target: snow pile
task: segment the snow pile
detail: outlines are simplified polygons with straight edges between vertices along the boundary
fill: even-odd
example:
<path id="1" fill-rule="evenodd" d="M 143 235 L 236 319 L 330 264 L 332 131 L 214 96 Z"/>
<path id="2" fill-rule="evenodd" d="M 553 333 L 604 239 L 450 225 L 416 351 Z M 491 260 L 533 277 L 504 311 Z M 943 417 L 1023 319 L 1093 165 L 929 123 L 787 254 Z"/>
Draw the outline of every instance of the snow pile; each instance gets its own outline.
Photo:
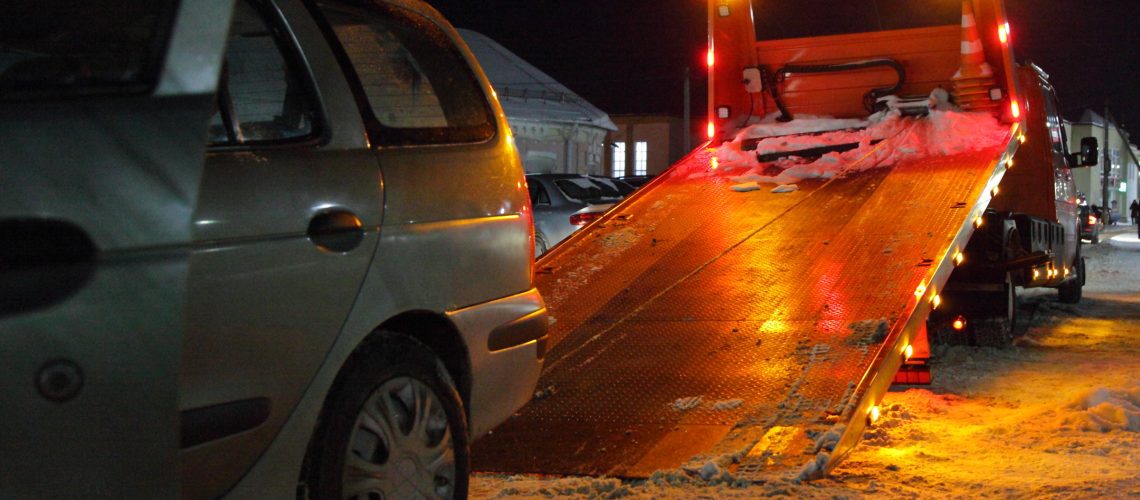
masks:
<path id="1" fill-rule="evenodd" d="M 1008 128 L 1000 123 L 990 113 L 975 113 L 950 110 L 932 110 L 926 117 L 906 117 L 895 111 L 875 113 L 863 121 L 804 115 L 786 123 L 776 121 L 777 114 L 768 115 L 758 124 L 742 130 L 732 141 L 722 144 L 716 151 L 719 172 L 733 172 L 745 168 L 750 169 L 731 178 L 736 184 L 731 189 L 742 192 L 760 189 L 760 184 L 769 183 L 778 185 L 772 192 L 791 192 L 799 188 L 794 184 L 806 179 L 829 179 L 848 172 L 862 171 L 895 164 L 903 160 L 970 152 L 1000 146 L 1008 136 Z M 857 144 L 856 148 L 843 152 L 831 152 L 813 160 L 794 156 L 797 151 L 843 144 Z M 773 162 L 761 163 L 756 156 L 784 152 L 789 155 Z M 743 150 L 745 142 L 757 144 L 754 152 Z M 711 175 L 711 172 L 695 172 L 690 177 Z"/>
<path id="2" fill-rule="evenodd" d="M 1117 430 L 1133 432 L 1140 432 L 1140 383 L 1135 383 L 1129 388 L 1118 390 L 1103 388 L 1097 388 L 1078 395 L 1066 408 L 1069 412 L 1062 414 L 1061 421 L 1062 426 L 1087 431 L 1107 432 Z"/>

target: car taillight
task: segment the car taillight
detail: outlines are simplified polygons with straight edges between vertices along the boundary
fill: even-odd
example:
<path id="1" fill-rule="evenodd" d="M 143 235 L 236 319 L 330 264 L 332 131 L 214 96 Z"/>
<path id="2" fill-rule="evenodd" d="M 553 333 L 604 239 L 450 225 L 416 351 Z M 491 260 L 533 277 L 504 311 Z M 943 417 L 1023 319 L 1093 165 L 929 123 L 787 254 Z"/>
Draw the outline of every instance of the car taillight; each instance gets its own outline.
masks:
<path id="1" fill-rule="evenodd" d="M 1088 224 L 1091 225 L 1095 225 L 1097 222 L 1096 217 L 1092 215 L 1088 216 Z"/>
<path id="2" fill-rule="evenodd" d="M 583 226 L 596 219 L 600 217 L 603 214 L 599 212 L 591 212 L 589 213 L 580 213 L 572 214 L 569 219 L 571 224 L 579 226 Z"/>

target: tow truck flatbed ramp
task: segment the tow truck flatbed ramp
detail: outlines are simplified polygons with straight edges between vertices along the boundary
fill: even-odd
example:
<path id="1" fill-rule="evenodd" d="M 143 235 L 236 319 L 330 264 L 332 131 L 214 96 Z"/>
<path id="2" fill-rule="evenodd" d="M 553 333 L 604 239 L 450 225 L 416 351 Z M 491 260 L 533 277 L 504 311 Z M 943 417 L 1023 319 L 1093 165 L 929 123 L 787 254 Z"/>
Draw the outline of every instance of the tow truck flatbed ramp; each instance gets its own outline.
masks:
<path id="1" fill-rule="evenodd" d="M 975 218 L 982 213 L 1016 143 L 1006 139 L 1000 148 L 908 161 L 825 180 L 803 181 L 793 193 L 734 192 L 729 176 L 717 175 L 713 149 L 700 148 L 650 184 L 538 261 L 537 284 L 554 319 L 549 331 L 550 348 L 536 397 L 515 416 L 476 443 L 473 468 L 484 472 L 647 477 L 654 472 L 734 454 L 736 477 L 811 477 L 829 469 L 860 439 L 870 406 L 885 392 L 902 359 L 901 351 L 918 331 L 937 289 L 949 277 L 956 249 L 964 248 Z"/>

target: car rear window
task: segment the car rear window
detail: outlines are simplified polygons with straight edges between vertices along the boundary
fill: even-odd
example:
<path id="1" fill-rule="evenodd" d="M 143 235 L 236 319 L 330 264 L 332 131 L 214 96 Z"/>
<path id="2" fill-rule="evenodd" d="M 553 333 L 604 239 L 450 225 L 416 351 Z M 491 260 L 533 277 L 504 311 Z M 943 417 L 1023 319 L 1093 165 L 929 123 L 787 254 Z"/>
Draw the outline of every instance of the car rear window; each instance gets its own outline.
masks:
<path id="1" fill-rule="evenodd" d="M 156 84 L 167 39 L 177 4 L 172 0 L 122 0 L 48 1 L 16 0 L 0 2 L 0 98 L 29 98 L 64 95 L 145 92 Z"/>
<path id="2" fill-rule="evenodd" d="M 493 136 L 495 129 L 487 99 L 478 80 L 455 44 L 438 25 L 425 17 L 408 9 L 377 2 L 351 6 L 341 3 L 323 2 L 319 5 L 351 65 L 346 71 L 354 73 L 367 100 L 366 117 L 379 132 L 376 140 L 383 145 L 409 145 L 483 141 Z"/>

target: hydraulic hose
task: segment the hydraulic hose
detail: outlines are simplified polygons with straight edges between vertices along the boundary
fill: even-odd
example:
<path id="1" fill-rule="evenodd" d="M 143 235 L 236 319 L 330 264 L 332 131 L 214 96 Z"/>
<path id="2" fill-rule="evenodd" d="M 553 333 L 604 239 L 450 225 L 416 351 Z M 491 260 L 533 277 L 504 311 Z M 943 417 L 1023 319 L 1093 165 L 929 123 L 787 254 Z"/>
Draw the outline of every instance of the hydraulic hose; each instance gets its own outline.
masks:
<path id="1" fill-rule="evenodd" d="M 789 64 L 777 70 L 773 78 L 769 76 L 769 83 L 776 83 L 767 85 L 781 115 L 778 119 L 782 121 L 789 121 L 794 118 L 785 108 L 778 95 L 777 84 L 785 80 L 787 76 L 795 74 L 809 74 L 851 71 L 880 66 L 885 66 L 894 69 L 898 77 L 897 81 L 894 86 L 873 89 L 864 95 L 864 106 L 868 112 L 873 111 L 874 103 L 881 97 L 899 92 L 905 83 L 905 69 L 898 61 L 888 58 L 880 58 L 840 63 L 812 65 Z M 767 72 L 762 71 L 762 75 Z"/>

